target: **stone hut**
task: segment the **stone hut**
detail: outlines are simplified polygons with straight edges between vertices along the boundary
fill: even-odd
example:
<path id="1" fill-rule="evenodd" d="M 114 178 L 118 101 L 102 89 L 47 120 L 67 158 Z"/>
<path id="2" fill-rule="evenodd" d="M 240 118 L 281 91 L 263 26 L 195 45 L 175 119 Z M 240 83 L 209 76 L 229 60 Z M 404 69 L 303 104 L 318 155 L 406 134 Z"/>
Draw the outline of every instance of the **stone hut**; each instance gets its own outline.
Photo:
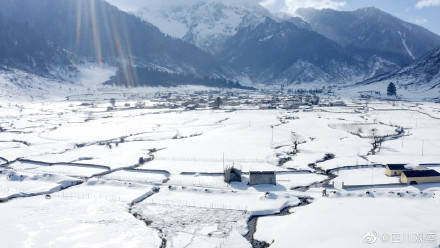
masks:
<path id="1" fill-rule="evenodd" d="M 276 185 L 276 175 L 275 171 L 250 171 L 249 181 L 249 185 L 269 184 Z"/>

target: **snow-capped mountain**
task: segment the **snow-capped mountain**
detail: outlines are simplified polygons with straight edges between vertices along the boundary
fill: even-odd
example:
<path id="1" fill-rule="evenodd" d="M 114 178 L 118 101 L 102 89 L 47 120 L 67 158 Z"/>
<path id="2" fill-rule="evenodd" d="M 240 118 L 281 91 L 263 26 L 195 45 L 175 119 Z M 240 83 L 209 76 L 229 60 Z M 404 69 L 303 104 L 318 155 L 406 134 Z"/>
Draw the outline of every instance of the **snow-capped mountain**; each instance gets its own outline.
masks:
<path id="1" fill-rule="evenodd" d="M 158 28 L 101 0 L 92 1 L 86 0 L 2 0 L 0 4 L 0 14 L 6 21 L 0 21 L 0 32 L 7 34 L 6 39 L 0 39 L 0 65 L 11 65 L 19 69 L 25 69 L 35 64 L 40 66 L 45 65 L 62 64 L 61 60 L 53 56 L 62 51 L 69 55 L 68 58 L 78 62 L 86 61 L 109 64 L 119 67 L 124 75 L 124 85 L 143 85 L 145 80 L 140 75 L 136 75 L 135 71 L 155 71 L 190 74 L 197 78 L 211 77 L 220 78 L 224 76 L 221 67 L 214 57 L 189 43 L 163 34 Z M 153 70 L 139 70 L 135 68 L 148 68 Z M 9 24 L 18 23 L 13 27 Z"/>
<path id="2" fill-rule="evenodd" d="M 211 53 L 215 53 L 222 49 L 224 42 L 229 38 L 235 35 L 239 29 L 252 25 L 256 25 L 264 21 L 265 17 L 271 17 L 271 14 L 264 8 L 252 0 L 175 0 L 171 1 L 155 0 L 106 0 L 121 9 L 134 14 L 146 21 L 158 27 L 164 33 L 176 38 L 179 38 L 191 43 L 202 49 Z"/>
<path id="3" fill-rule="evenodd" d="M 222 61 L 246 76 L 254 82 L 269 84 L 278 83 L 287 84 L 310 83 L 319 83 L 323 84 L 334 83 L 346 83 L 368 78 L 372 76 L 399 68 L 396 64 L 377 56 L 357 54 L 342 48 L 339 44 L 313 31 L 306 24 L 296 21 L 277 21 L 267 17 L 266 21 L 256 26 L 252 26 L 242 29 L 225 43 L 225 48 L 221 54 Z"/>
<path id="4" fill-rule="evenodd" d="M 271 14 L 254 0 L 175 0 L 171 1 L 151 0 L 1 0 L 0 5 L 0 32 L 7 35 L 0 42 L 0 68 L 17 69 L 32 73 L 38 70 L 47 72 L 59 70 L 61 75 L 67 72 L 59 67 L 66 67 L 87 61 L 107 64 L 119 68 L 112 83 L 132 86 L 198 84 L 234 87 L 245 80 L 247 85 L 266 84 L 295 84 L 306 83 L 327 84 L 331 83 L 350 84 L 400 69 L 428 50 L 440 45 L 440 37 L 418 26 L 410 24 L 374 8 L 368 8 L 350 12 L 304 9 L 297 11 L 304 19 L 288 16 L 276 16 Z"/>
<path id="5" fill-rule="evenodd" d="M 150 65 L 162 67 L 177 71 L 182 70 L 203 74 L 213 70 L 215 62 L 211 56 L 192 45 L 177 39 L 169 37 L 160 32 L 155 26 L 125 12 L 119 10 L 113 6 L 101 0 L 90 1 L 86 0 L 24 0 L 20 1 L 10 0 L 0 1 L 0 12 L 7 18 L 17 20 L 28 25 L 30 29 L 39 31 L 43 38 L 69 51 L 79 58 L 87 58 L 101 62 L 111 63 L 124 62 L 129 62 L 135 65 Z"/>
<path id="6" fill-rule="evenodd" d="M 221 59 L 229 69 L 228 76 L 248 79 L 252 82 L 261 83 L 278 83 L 282 82 L 287 84 L 315 82 L 320 83 L 341 83 L 358 81 L 395 70 L 410 63 L 416 57 L 432 48 L 439 37 L 417 26 L 408 24 L 384 12 L 371 8 L 350 12 L 329 11 L 336 27 L 332 27 L 335 31 L 328 28 L 320 29 L 318 25 L 321 15 L 327 16 L 327 10 L 302 9 L 298 11 L 303 19 L 294 17 L 273 15 L 253 0 L 239 1 L 225 0 L 181 0 L 171 1 L 149 0 L 106 0 L 123 10 L 134 14 L 158 27 L 161 31 L 169 35 L 189 42 Z M 395 50 L 395 36 L 389 37 L 374 29 L 375 25 L 383 25 L 385 31 L 397 29 L 400 33 L 398 44 L 404 48 Z M 357 25 L 353 28 L 362 31 L 344 30 L 344 17 Z M 417 38 L 417 29 L 428 33 Z M 413 31 L 409 34 L 401 27 L 408 27 Z M 426 45 L 422 42 L 427 37 L 431 40 Z M 349 35 L 358 34 L 359 41 Z"/>
<path id="7" fill-rule="evenodd" d="M 346 49 L 351 49 L 358 53 L 364 53 L 373 54 L 395 63 L 401 66 L 407 65 L 429 51 L 440 45 L 440 37 L 420 26 L 406 22 L 376 8 L 371 7 L 369 8 L 364 8 L 353 11 L 340 11 L 328 9 L 318 10 L 309 8 L 297 10 L 297 14 L 310 24 L 313 30 L 337 42 Z"/>

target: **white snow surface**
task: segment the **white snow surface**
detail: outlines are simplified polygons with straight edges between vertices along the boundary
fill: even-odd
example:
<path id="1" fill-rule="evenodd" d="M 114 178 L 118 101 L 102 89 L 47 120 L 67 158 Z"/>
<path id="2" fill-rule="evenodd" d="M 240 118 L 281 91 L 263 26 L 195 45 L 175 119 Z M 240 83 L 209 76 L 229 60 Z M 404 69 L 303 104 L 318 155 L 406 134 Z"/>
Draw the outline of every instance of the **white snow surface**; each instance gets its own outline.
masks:
<path id="1" fill-rule="evenodd" d="M 321 199 L 308 206 L 296 209 L 294 214 L 284 217 L 267 217 L 259 218 L 256 239 L 274 243 L 270 247 L 291 247 L 292 243 L 299 247 L 339 247 L 343 248 L 362 247 L 435 247 L 438 243 L 437 237 L 440 231 L 439 217 L 437 213 L 440 201 L 431 199 L 371 198 L 339 198 Z M 411 235 L 419 235 L 423 236 L 422 241 L 418 242 Z M 432 241 L 432 234 L 436 240 Z"/>
<path id="2" fill-rule="evenodd" d="M 411 50 L 409 48 L 406 42 L 406 37 L 402 36 L 401 32 L 399 32 L 400 37 L 401 35 L 402 44 L 410 57 L 414 60 L 417 58 L 413 55 L 413 54 Z"/>
<path id="3" fill-rule="evenodd" d="M 25 99 L 0 98 L 0 212 L 0 235 L 6 247 L 42 247 L 41 244 L 50 244 L 54 247 L 138 247 L 159 247 L 165 238 L 168 247 L 251 247 L 244 236 L 248 230 L 247 222 L 252 215 L 274 215 L 283 210 L 282 216 L 259 217 L 254 238 L 272 243 L 273 247 L 289 247 L 293 244 L 303 247 L 362 247 L 366 233 L 438 233 L 439 184 L 408 186 L 398 184 L 398 177 L 385 177 L 383 167 L 374 165 L 390 163 L 425 164 L 429 168 L 440 170 L 439 104 L 426 102 L 398 102 L 343 99 L 347 107 L 309 106 L 293 110 L 264 110 L 250 105 L 214 110 L 206 108 L 192 111 L 182 109 L 154 108 L 156 91 L 184 95 L 188 89 L 157 89 L 121 90 L 111 87 L 101 87 L 99 81 L 110 75 L 111 69 L 89 70 L 96 76 L 94 92 L 78 88 L 63 92 L 63 98 Z M 277 184 L 249 186 L 249 170 L 276 171 Z M 222 173 L 225 166 L 232 166 L 243 169 L 242 182 L 224 183 Z M 344 190 L 328 189 L 329 198 L 321 198 L 324 183 L 330 180 L 326 170 L 335 175 L 334 182 L 357 187 Z M 372 154 L 372 140 L 374 135 L 390 137 Z M 299 141 L 297 153 L 292 153 L 294 140 Z M 304 202 L 306 196 L 308 205 L 286 209 Z M 110 98 L 116 98 L 116 105 L 111 109 Z M 322 103 L 336 99 L 323 97 Z M 145 107 L 133 108 L 138 103 L 143 103 Z M 388 247 L 378 241 L 377 247 Z M 17 198 L 4 201 L 17 193 Z M 404 134 L 397 133 L 403 127 Z M 405 243 L 403 247 L 413 247 Z"/>
<path id="4" fill-rule="evenodd" d="M 77 248 L 84 247 L 121 247 L 121 243 L 125 247 L 159 247 L 161 242 L 156 231 L 146 226 L 126 211 L 127 196 L 133 198 L 142 194 L 143 190 L 116 186 L 92 186 L 86 185 L 67 190 L 63 193 L 53 194 L 51 200 L 41 196 L 25 199 L 19 199 L 0 205 L 2 225 L 0 227 L 3 247 L 73 247 Z"/>
<path id="5" fill-rule="evenodd" d="M 341 170 L 336 173 L 339 176 L 333 180 L 336 183 L 344 183 L 344 185 L 352 186 L 353 185 L 364 185 L 387 184 L 395 184 L 399 183 L 400 177 L 389 177 L 385 175 L 385 168 L 378 168 L 373 167 L 369 168 L 363 168 L 357 169 Z"/>

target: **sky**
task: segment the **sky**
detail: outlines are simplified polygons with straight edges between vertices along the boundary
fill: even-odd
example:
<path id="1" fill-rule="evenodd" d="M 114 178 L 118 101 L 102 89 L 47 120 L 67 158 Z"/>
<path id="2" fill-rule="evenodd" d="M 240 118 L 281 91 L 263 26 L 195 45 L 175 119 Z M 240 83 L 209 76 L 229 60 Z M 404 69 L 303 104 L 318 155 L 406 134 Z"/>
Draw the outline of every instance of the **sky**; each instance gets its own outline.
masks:
<path id="1" fill-rule="evenodd" d="M 293 14 L 297 8 L 310 7 L 321 9 L 326 8 L 351 11 L 360 8 L 372 6 L 378 8 L 406 21 L 420 25 L 440 35 L 440 0 L 262 0 L 262 5 L 275 13 L 280 11 Z"/>

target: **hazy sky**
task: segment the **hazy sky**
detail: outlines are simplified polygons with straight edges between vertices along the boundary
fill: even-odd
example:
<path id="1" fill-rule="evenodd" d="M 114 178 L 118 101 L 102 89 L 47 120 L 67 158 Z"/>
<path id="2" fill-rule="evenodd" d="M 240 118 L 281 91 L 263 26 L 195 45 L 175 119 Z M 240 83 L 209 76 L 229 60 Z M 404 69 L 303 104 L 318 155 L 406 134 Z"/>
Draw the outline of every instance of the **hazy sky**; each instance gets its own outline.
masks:
<path id="1" fill-rule="evenodd" d="M 275 12 L 280 11 L 294 13 L 297 8 L 306 7 L 312 7 L 321 9 L 324 8 L 329 8 L 343 10 L 352 10 L 360 8 L 373 6 L 392 14 L 406 21 L 418 24 L 427 28 L 435 33 L 440 34 L 440 0 L 263 0 L 262 5 Z"/>

